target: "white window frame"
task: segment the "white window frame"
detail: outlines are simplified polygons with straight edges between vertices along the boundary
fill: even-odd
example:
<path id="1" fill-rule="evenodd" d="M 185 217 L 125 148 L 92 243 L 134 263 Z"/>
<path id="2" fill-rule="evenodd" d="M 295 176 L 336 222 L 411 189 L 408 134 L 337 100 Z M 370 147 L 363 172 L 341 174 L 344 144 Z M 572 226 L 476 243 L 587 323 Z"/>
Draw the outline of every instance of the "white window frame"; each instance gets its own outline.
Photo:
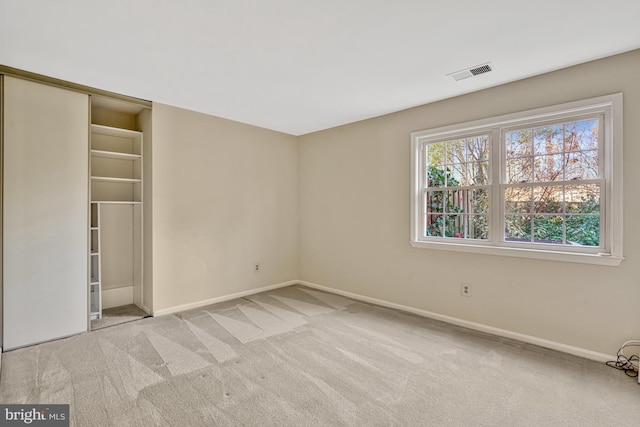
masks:
<path id="1" fill-rule="evenodd" d="M 608 95 L 469 122 L 415 132 L 411 133 L 411 231 L 410 242 L 413 247 L 506 256 L 613 266 L 619 265 L 623 260 L 623 133 L 622 114 L 623 98 L 622 93 Z M 600 158 L 604 181 L 601 208 L 601 247 L 595 252 L 593 248 L 556 245 L 511 243 L 503 240 L 505 208 L 503 190 L 505 157 L 503 136 L 509 129 L 538 125 L 553 121 L 572 120 L 595 115 L 602 115 Z M 424 148 L 426 144 L 482 133 L 490 135 L 490 157 L 489 161 L 491 193 L 491 207 L 489 213 L 490 239 L 486 240 L 435 237 L 425 236 L 424 215 L 422 203 L 422 193 L 425 187 L 426 171 Z"/>

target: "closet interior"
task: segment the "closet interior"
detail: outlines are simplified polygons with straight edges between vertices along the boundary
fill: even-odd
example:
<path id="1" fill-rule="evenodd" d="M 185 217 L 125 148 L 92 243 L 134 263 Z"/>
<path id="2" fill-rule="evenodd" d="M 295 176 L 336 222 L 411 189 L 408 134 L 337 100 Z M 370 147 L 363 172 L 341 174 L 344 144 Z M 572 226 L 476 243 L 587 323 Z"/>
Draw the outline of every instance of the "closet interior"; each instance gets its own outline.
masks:
<path id="1" fill-rule="evenodd" d="M 150 137 L 150 109 L 139 105 L 99 96 L 91 96 L 90 155 L 90 207 L 89 300 L 91 326 L 92 330 L 145 317 L 150 313 L 150 288 L 144 286 L 144 156 L 145 138 Z"/>

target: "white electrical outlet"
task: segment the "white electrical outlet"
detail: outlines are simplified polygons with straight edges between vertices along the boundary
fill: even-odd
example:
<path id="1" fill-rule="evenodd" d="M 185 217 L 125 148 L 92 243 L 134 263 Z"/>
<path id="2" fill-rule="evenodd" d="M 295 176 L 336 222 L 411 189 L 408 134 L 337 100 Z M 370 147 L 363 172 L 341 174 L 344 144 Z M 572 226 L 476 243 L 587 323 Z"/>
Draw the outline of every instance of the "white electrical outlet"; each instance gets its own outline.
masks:
<path id="1" fill-rule="evenodd" d="M 255 263 L 254 268 L 254 272 L 258 273 L 259 272 L 261 267 L 260 263 Z"/>
<path id="2" fill-rule="evenodd" d="M 462 282 L 461 285 L 461 295 L 464 296 L 470 297 L 471 295 L 471 285 L 470 283 Z"/>

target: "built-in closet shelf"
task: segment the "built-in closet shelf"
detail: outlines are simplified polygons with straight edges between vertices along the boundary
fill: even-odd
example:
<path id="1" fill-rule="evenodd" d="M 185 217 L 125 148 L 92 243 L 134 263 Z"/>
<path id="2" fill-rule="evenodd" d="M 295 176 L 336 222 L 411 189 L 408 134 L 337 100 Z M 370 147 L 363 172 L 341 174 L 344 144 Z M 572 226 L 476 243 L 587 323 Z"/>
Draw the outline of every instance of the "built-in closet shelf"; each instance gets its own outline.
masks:
<path id="1" fill-rule="evenodd" d="M 90 202 L 96 204 L 108 204 L 129 205 L 141 205 L 142 203 L 143 202 L 137 201 L 107 201 L 109 200 L 101 201 L 94 200 Z"/>
<path id="2" fill-rule="evenodd" d="M 92 176 L 91 179 L 92 182 L 101 182 L 122 183 L 140 183 L 142 179 L 134 178 L 120 178 L 112 177 L 96 176 Z"/>
<path id="3" fill-rule="evenodd" d="M 116 101 L 103 102 L 100 98 L 92 98 L 92 118 L 106 124 L 122 123 L 126 128 L 119 128 L 95 124 L 90 125 L 90 193 L 92 226 L 90 256 L 92 271 L 89 284 L 90 294 L 90 316 L 91 320 L 101 318 L 103 309 L 118 305 L 125 305 L 133 303 L 142 304 L 143 267 L 142 263 L 143 227 L 142 223 L 143 203 L 143 140 L 146 136 L 143 132 L 131 130 L 132 123 L 145 124 L 147 119 L 128 110 L 129 106 L 120 107 Z M 126 284 L 127 293 L 119 292 L 119 288 L 122 284 Z M 117 288 L 118 292 L 109 292 Z M 103 299 L 106 295 L 106 305 Z"/>
<path id="4" fill-rule="evenodd" d="M 105 135 L 126 138 L 141 138 L 142 132 L 120 128 L 111 127 L 102 125 L 92 124 L 91 127 L 91 132 L 95 134 Z"/>
<path id="5" fill-rule="evenodd" d="M 92 231 L 95 231 L 99 229 L 99 227 L 90 227 L 91 232 Z M 96 202 L 91 202 L 94 203 Z"/>
<path id="6" fill-rule="evenodd" d="M 117 152 L 111 151 L 95 150 L 91 150 L 92 157 L 105 158 L 120 160 L 136 160 L 141 159 L 142 156 L 139 154 L 134 154 Z"/>

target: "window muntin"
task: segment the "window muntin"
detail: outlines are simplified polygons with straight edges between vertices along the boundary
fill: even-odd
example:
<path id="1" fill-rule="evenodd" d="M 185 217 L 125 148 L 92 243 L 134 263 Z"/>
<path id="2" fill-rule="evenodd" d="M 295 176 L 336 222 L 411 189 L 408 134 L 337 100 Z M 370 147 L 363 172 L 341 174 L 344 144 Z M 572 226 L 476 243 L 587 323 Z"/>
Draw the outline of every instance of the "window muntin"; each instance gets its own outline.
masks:
<path id="1" fill-rule="evenodd" d="M 622 93 L 412 133 L 412 198 L 411 245 L 417 247 L 618 266 L 622 259 Z M 468 159 L 463 141 L 483 135 L 487 137 L 486 172 L 481 180 L 469 179 L 477 176 L 470 167 L 477 159 Z M 435 173 L 444 175 L 437 186 L 428 178 Z M 478 203 L 479 194 L 486 195 L 486 204 Z M 483 225 L 474 224 L 477 218 Z"/>

